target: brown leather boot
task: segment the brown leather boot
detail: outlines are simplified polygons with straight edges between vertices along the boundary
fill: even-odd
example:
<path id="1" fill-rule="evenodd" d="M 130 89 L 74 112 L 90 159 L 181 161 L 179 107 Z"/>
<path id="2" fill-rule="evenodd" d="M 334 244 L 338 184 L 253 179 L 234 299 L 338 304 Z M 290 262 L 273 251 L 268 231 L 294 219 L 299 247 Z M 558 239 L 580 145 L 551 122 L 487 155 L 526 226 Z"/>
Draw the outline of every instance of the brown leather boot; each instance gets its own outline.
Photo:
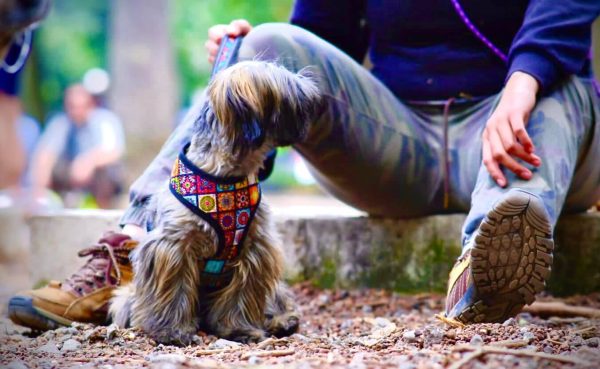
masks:
<path id="1" fill-rule="evenodd" d="M 9 317 L 14 323 L 29 327 L 35 330 L 47 330 L 69 325 L 74 322 L 102 324 L 106 322 L 109 301 L 115 288 L 131 281 L 133 273 L 129 260 L 129 254 L 138 243 L 126 235 L 112 232 L 108 232 L 101 238 L 97 244 L 78 253 L 80 257 L 91 256 L 84 266 L 63 282 L 52 281 L 46 286 L 38 289 L 25 291 L 18 294 L 10 299 L 8 309 Z"/>

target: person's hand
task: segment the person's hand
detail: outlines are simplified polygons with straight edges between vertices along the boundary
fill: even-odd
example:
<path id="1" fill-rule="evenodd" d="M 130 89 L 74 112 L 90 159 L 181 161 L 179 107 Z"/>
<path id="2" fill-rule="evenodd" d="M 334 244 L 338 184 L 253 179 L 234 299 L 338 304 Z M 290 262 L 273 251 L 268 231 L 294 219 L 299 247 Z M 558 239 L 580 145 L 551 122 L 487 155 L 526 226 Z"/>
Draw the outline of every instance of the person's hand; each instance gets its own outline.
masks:
<path id="1" fill-rule="evenodd" d="M 221 24 L 212 26 L 208 31 L 208 39 L 205 43 L 205 47 L 208 53 L 208 60 L 212 65 L 214 62 L 222 39 L 225 35 L 234 36 L 244 36 L 251 31 L 252 27 L 248 21 L 243 19 L 233 20 L 229 25 Z"/>
<path id="2" fill-rule="evenodd" d="M 91 182 L 95 167 L 84 158 L 76 158 L 71 165 L 70 172 L 70 180 L 72 185 L 76 187 L 82 187 L 87 185 Z"/>
<path id="3" fill-rule="evenodd" d="M 484 164 L 490 175 L 500 187 L 507 186 L 507 180 L 499 166 L 503 166 L 525 180 L 531 179 L 532 172 L 516 160 L 517 158 L 537 167 L 541 165 L 541 159 L 534 154 L 535 148 L 533 143 L 526 130 L 526 126 L 532 111 L 536 103 L 536 97 L 539 87 L 537 80 L 528 74 L 521 72 L 515 72 L 510 77 L 505 87 L 498 105 L 486 124 L 483 134 L 482 156 Z"/>

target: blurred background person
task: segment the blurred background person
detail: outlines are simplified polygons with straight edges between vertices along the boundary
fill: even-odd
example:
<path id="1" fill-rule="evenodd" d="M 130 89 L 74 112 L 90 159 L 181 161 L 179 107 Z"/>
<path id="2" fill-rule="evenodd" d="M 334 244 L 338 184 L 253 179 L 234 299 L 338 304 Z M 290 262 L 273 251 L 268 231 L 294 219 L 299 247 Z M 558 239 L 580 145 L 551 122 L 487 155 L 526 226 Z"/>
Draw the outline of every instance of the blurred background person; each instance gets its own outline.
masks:
<path id="1" fill-rule="evenodd" d="M 120 163 L 125 147 L 123 128 L 117 116 L 109 110 L 98 106 L 93 96 L 79 83 L 67 88 L 64 95 L 64 112 L 54 116 L 47 124 L 36 151 L 32 165 L 32 178 L 34 186 L 38 189 L 49 188 L 63 195 L 66 207 L 79 206 L 109 208 L 122 186 Z M 82 200 L 80 194 L 92 196 L 93 202 Z"/>

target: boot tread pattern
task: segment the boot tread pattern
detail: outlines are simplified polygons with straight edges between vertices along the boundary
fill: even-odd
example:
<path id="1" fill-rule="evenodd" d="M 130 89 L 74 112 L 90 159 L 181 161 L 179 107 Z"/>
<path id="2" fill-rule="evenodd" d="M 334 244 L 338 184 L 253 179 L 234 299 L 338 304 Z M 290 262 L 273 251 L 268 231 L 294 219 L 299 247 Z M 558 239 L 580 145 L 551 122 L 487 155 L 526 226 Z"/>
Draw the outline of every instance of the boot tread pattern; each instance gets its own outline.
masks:
<path id="1" fill-rule="evenodd" d="M 553 255 L 554 244 L 551 233 L 551 226 L 542 203 L 538 198 L 521 191 L 514 191 L 492 209 L 480 225 L 471 254 L 471 276 L 476 288 L 479 300 L 460 314 L 457 319 L 465 323 L 480 322 L 501 322 L 521 311 L 522 307 L 533 302 L 536 294 L 544 290 L 546 282 L 550 275 Z"/>

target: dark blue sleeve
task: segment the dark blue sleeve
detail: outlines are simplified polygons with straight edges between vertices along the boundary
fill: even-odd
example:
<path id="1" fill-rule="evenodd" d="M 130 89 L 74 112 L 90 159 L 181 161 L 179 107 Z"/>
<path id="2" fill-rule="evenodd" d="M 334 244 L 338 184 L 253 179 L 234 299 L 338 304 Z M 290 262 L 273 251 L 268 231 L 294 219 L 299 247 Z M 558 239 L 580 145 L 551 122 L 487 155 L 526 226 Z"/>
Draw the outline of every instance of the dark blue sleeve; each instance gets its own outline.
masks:
<path id="1" fill-rule="evenodd" d="M 531 0 L 526 13 L 522 27 L 516 35 L 510 50 L 509 59 L 509 70 L 507 78 L 515 71 L 522 71 L 535 77 L 540 84 L 542 90 L 547 89 L 560 79 L 568 75 L 576 74 L 582 69 L 590 49 L 591 39 L 591 24 L 600 13 L 600 0 Z"/>
<path id="2" fill-rule="evenodd" d="M 368 32 L 365 19 L 366 0 L 347 0 L 343 1 L 333 0 L 296 0 L 293 9 L 290 22 L 310 31 L 334 45 L 349 55 L 358 62 L 362 63 L 366 53 L 368 45 Z"/>

